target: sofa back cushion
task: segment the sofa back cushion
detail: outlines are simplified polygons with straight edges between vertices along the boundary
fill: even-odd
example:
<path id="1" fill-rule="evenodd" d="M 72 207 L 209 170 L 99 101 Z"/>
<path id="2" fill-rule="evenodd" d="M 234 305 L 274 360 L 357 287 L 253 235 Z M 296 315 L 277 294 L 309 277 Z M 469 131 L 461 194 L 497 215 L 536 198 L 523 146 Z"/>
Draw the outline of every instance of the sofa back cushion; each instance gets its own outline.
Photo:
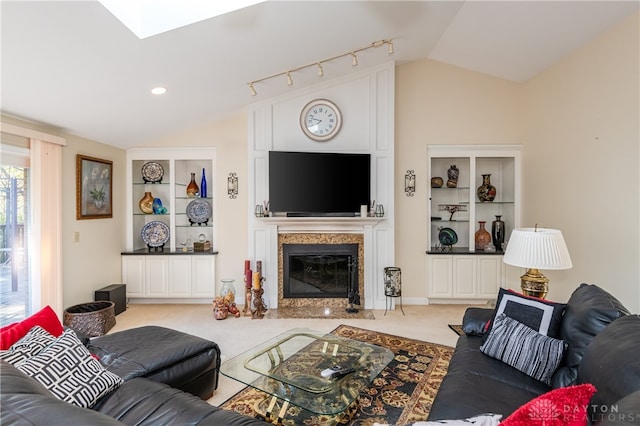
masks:
<path id="1" fill-rule="evenodd" d="M 627 315 L 614 321 L 595 337 L 586 349 L 584 356 L 578 370 L 578 383 L 592 383 L 598 389 L 589 406 L 592 422 L 602 420 L 615 410 L 612 406 L 626 396 L 640 389 L 640 315 Z"/>
<path id="2" fill-rule="evenodd" d="M 553 376 L 552 384 L 554 388 L 569 386 L 577 383 L 578 369 L 587 347 L 596 335 L 616 319 L 629 314 L 628 310 L 613 296 L 596 285 L 581 284 L 572 294 L 566 306 L 560 330 L 560 337 L 568 346 L 563 363 Z"/>

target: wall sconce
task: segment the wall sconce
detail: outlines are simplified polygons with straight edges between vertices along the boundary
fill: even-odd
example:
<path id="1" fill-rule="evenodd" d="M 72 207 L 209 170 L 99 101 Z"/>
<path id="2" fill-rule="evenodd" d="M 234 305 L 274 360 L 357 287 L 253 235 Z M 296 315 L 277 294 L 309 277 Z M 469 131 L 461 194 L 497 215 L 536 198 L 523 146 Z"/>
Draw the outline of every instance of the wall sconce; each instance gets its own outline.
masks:
<path id="1" fill-rule="evenodd" d="M 237 198 L 238 192 L 238 178 L 236 174 L 237 173 L 231 172 L 228 177 L 227 182 L 228 195 L 230 199 L 234 199 Z"/>
<path id="2" fill-rule="evenodd" d="M 410 197 L 414 196 L 415 190 L 415 175 L 413 170 L 407 170 L 407 172 L 405 175 L 405 190 L 406 196 Z"/>

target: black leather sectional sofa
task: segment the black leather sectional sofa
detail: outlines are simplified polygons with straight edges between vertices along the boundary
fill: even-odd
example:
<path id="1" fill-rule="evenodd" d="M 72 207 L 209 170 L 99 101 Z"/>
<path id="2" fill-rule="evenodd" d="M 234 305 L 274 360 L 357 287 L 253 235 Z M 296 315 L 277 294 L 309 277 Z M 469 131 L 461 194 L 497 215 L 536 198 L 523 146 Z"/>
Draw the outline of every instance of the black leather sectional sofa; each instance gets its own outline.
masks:
<path id="1" fill-rule="evenodd" d="M 0 361 L 0 424 L 5 425 L 211 425 L 239 426 L 264 425 L 261 421 L 213 406 L 202 400 L 211 396 L 217 385 L 220 362 L 220 350 L 216 343 L 177 331 L 155 326 L 148 326 L 123 331 L 91 339 L 86 346 L 106 369 L 122 378 L 125 382 L 115 390 L 102 397 L 90 408 L 81 408 L 56 398 L 42 385 L 7 362 Z"/>
<path id="2" fill-rule="evenodd" d="M 640 316 L 631 313 L 613 296 L 596 285 L 582 284 L 572 295 L 565 308 L 560 327 L 560 337 L 568 346 L 563 359 L 553 378 L 551 386 L 534 379 L 497 359 L 487 356 L 479 350 L 485 339 L 486 323 L 493 315 L 493 309 L 469 308 L 465 313 L 463 328 L 466 334 L 459 338 L 448 370 L 431 408 L 428 420 L 461 419 L 484 413 L 501 414 L 504 420 L 521 406 L 539 396 L 556 388 L 586 383 L 594 385 L 597 390 L 588 406 L 587 419 L 589 424 L 605 425 L 614 424 L 640 424 Z"/>

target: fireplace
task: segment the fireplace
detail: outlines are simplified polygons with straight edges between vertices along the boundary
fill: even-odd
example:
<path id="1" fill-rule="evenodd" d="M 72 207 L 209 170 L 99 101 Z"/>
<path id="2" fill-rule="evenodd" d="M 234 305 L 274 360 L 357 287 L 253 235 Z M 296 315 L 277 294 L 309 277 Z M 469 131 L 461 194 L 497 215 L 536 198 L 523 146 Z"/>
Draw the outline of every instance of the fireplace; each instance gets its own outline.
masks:
<path id="1" fill-rule="evenodd" d="M 278 235 L 278 307 L 318 307 L 347 308 L 350 291 L 364 298 L 364 238 L 363 234 L 341 233 L 284 233 Z"/>
<path id="2" fill-rule="evenodd" d="M 352 285 L 357 287 L 358 279 L 358 244 L 283 244 L 283 298 L 347 298 Z"/>

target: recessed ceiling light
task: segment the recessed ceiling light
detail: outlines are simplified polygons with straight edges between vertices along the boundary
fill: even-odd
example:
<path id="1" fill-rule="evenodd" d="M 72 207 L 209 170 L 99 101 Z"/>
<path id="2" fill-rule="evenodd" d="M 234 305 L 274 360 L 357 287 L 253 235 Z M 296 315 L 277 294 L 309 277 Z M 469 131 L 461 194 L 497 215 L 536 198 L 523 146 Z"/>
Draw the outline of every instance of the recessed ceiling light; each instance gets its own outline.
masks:
<path id="1" fill-rule="evenodd" d="M 151 88 L 151 93 L 155 95 L 161 95 L 166 93 L 167 91 L 168 90 L 164 87 L 156 87 L 152 89 Z"/>

